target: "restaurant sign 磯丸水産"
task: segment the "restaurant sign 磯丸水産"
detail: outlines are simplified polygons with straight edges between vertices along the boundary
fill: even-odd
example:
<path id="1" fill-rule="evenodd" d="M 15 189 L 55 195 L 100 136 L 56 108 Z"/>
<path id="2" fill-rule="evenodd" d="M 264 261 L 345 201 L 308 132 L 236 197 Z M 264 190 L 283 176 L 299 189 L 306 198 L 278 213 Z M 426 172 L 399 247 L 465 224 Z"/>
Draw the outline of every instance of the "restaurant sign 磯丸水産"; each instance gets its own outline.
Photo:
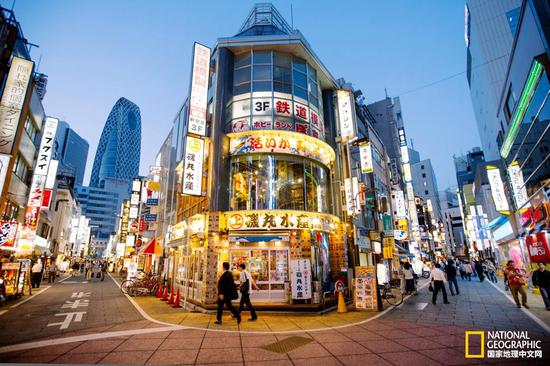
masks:
<path id="1" fill-rule="evenodd" d="M 312 213 L 300 211 L 280 210 L 256 210 L 254 211 L 231 211 L 225 213 L 229 230 L 287 230 L 292 229 L 315 230 L 328 232 L 332 232 L 339 221 L 337 217 L 328 214 Z"/>

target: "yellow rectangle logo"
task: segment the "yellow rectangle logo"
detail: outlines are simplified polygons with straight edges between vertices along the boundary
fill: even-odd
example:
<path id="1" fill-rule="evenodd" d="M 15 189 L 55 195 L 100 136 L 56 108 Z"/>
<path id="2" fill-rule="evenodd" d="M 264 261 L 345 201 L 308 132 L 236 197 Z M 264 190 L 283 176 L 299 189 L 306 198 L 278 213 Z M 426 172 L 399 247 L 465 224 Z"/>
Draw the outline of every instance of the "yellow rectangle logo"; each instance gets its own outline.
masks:
<path id="1" fill-rule="evenodd" d="M 485 344 L 485 332 L 483 331 L 466 331 L 465 334 L 465 358 L 484 358 L 485 356 L 485 348 L 484 350 Z M 470 336 L 476 336 L 479 335 L 480 337 L 480 353 L 478 354 L 470 354 L 469 351 L 469 340 Z"/>

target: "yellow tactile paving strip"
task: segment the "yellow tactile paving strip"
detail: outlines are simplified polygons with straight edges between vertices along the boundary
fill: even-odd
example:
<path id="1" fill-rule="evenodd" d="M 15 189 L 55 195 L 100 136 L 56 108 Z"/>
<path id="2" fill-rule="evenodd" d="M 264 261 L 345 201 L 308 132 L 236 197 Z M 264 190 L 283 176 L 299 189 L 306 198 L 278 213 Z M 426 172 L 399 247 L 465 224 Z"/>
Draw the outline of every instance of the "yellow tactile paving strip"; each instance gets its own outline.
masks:
<path id="1" fill-rule="evenodd" d="M 187 327 L 207 329 L 263 332 L 312 330 L 322 328 L 349 326 L 368 319 L 380 313 L 373 311 L 359 311 L 351 310 L 342 314 L 335 311 L 323 315 L 313 314 L 274 314 L 258 312 L 258 321 L 248 322 L 249 312 L 243 312 L 243 319 L 239 327 L 228 311 L 224 312 L 222 325 L 214 324 L 216 317 L 215 313 L 206 313 L 189 312 L 179 308 L 174 308 L 157 298 L 147 296 L 132 298 L 149 316 L 158 321 Z"/>

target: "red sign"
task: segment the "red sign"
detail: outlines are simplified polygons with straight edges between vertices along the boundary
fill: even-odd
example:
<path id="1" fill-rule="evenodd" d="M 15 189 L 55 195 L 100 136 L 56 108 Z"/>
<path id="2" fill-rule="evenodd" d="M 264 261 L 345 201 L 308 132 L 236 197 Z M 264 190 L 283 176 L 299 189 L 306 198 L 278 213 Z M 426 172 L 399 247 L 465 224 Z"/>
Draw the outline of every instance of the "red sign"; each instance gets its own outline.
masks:
<path id="1" fill-rule="evenodd" d="M 528 235 L 525 239 L 530 257 L 533 262 L 544 262 L 546 263 L 550 261 L 550 251 L 548 245 L 548 240 L 549 234 L 542 232 L 540 232 L 535 235 Z"/>
<path id="2" fill-rule="evenodd" d="M 27 207 L 25 211 L 24 226 L 31 229 L 32 230 L 36 230 L 37 224 L 40 208 L 38 207 L 27 206 Z"/>
<path id="3" fill-rule="evenodd" d="M 52 190 L 50 189 L 45 189 L 42 196 L 42 200 L 41 207 L 47 209 L 50 207 L 50 204 L 52 196 Z"/>
<path id="4" fill-rule="evenodd" d="M 523 213 L 521 214 L 520 223 L 522 227 L 524 227 L 529 226 L 532 222 L 531 210 L 529 209 L 528 209 Z"/>

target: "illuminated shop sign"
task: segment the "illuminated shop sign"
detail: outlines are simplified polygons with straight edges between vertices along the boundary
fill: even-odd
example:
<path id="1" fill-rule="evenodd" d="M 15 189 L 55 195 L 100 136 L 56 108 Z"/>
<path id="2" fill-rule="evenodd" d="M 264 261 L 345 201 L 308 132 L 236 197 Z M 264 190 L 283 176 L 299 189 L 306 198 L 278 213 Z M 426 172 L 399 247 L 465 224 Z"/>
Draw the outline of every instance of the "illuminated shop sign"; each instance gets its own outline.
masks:
<path id="1" fill-rule="evenodd" d="M 359 185 L 358 178 L 356 177 L 352 177 L 352 189 L 354 208 L 354 214 L 358 215 L 359 213 L 360 215 L 361 211 L 360 205 L 357 204 L 357 200 L 360 192 L 359 191 Z"/>
<path id="2" fill-rule="evenodd" d="M 346 178 L 344 182 L 345 197 L 346 201 L 346 206 L 347 214 L 349 215 L 353 215 L 354 213 L 354 203 L 353 190 L 352 183 L 350 178 Z"/>
<path id="3" fill-rule="evenodd" d="M 293 259 L 290 261 L 291 281 L 291 285 L 292 299 L 311 299 L 312 295 L 312 288 L 311 284 L 312 279 L 311 274 L 311 264 L 309 259 Z"/>
<path id="4" fill-rule="evenodd" d="M 529 200 L 524 181 L 522 171 L 517 161 L 514 161 L 508 168 L 508 173 L 510 178 L 511 184 L 514 194 L 515 201 L 518 208 L 527 208 L 531 206 Z"/>
<path id="5" fill-rule="evenodd" d="M 58 120 L 54 118 L 48 117 L 45 122 L 45 125 L 38 154 L 35 171 L 34 170 L 34 174 L 47 175 L 50 161 L 53 149 L 58 122 Z"/>
<path id="6" fill-rule="evenodd" d="M 361 169 L 363 173 L 372 173 L 373 171 L 372 154 L 370 143 L 367 142 L 367 143 L 360 145 L 359 150 L 360 148 L 360 157 Z"/>
<path id="7" fill-rule="evenodd" d="M 27 60 L 17 57 L 13 57 L 11 65 L 0 102 L 0 153 L 11 154 L 12 148 L 14 143 L 22 109 L 27 93 L 27 91 L 34 65 L 32 61 Z"/>
<path id="8" fill-rule="evenodd" d="M 230 155 L 238 155 L 254 153 L 279 153 L 303 156 L 320 162 L 327 166 L 335 159 L 335 153 L 329 145 L 318 139 L 293 132 L 269 131 L 252 131 L 245 133 L 232 133 L 227 135 L 230 137 Z"/>
<path id="9" fill-rule="evenodd" d="M 295 229 L 314 230 L 330 232 L 334 230 L 335 226 L 339 221 L 337 217 L 327 214 L 312 213 L 299 211 L 273 210 L 258 210 L 254 211 L 233 211 L 225 213 L 229 230 L 282 230 Z"/>
<path id="10" fill-rule="evenodd" d="M 496 210 L 504 212 L 509 211 L 509 208 L 507 198 L 505 194 L 503 183 L 501 178 L 500 171 L 498 167 L 488 165 L 487 168 L 488 179 L 490 184 L 493 200 L 495 204 Z"/>
<path id="11" fill-rule="evenodd" d="M 198 196 L 202 196 L 202 180 L 203 170 L 204 148 L 204 140 L 196 138 L 187 135 L 186 140 L 185 159 L 183 169 L 183 184 L 182 193 L 185 194 Z"/>
<path id="12" fill-rule="evenodd" d="M 204 137 L 206 133 L 207 99 L 211 49 L 198 43 L 194 44 L 193 66 L 191 82 L 189 109 L 188 132 L 196 134 Z"/>
<path id="13" fill-rule="evenodd" d="M 347 90 L 337 90 L 337 97 L 339 113 L 340 130 L 340 134 L 342 138 L 353 138 L 355 135 L 355 121 L 354 102 L 352 94 Z"/>
<path id="14" fill-rule="evenodd" d="M 186 222 L 184 221 L 181 222 L 170 227 L 169 232 L 170 233 L 169 238 L 170 241 L 173 241 L 181 239 L 185 237 Z"/>
<path id="15" fill-rule="evenodd" d="M 404 194 L 402 190 L 399 190 L 395 192 L 395 199 L 396 211 L 397 217 L 406 217 L 406 213 L 405 200 Z"/>
<path id="16" fill-rule="evenodd" d="M 405 146 L 406 144 L 406 137 L 405 133 L 404 128 L 402 128 L 402 127 L 398 129 L 398 133 L 399 137 L 400 146 Z"/>

